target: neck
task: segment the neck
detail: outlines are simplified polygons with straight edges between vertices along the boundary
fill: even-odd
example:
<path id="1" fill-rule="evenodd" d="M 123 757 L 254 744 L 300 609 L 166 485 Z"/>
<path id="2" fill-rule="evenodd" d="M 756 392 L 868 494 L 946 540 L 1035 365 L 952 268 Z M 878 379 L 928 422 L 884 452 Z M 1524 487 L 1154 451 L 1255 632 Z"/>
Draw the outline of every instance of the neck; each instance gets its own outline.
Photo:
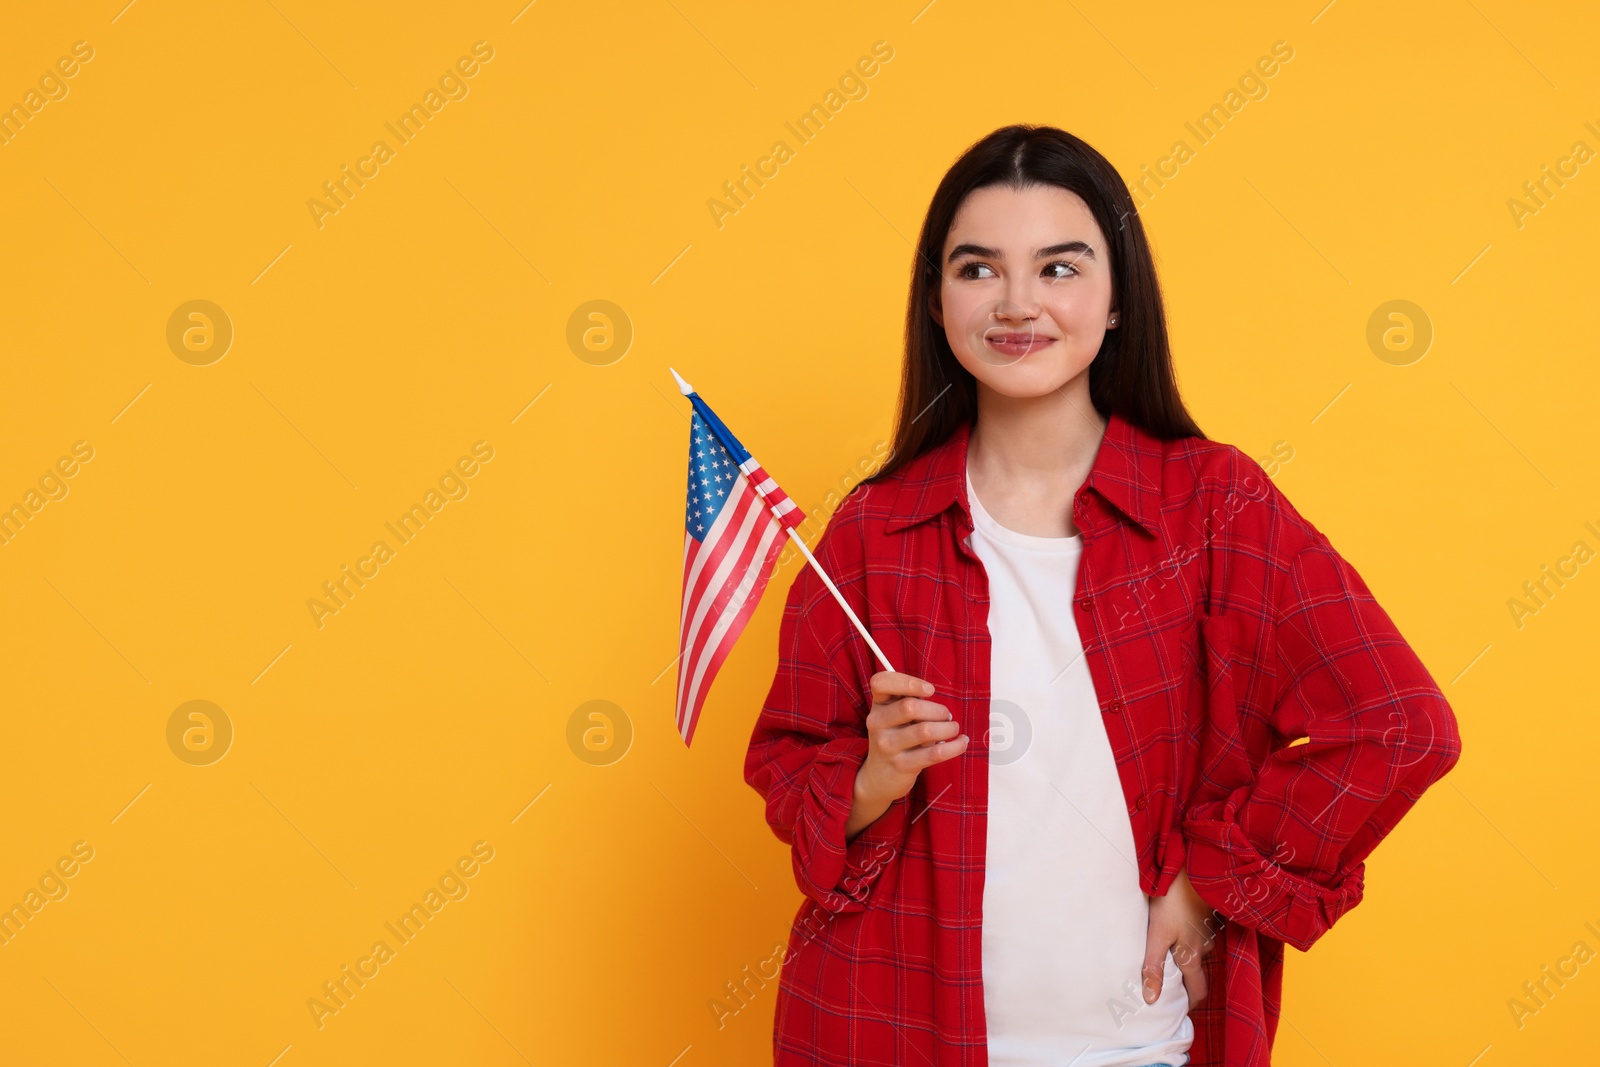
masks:
<path id="1" fill-rule="evenodd" d="M 968 465 L 976 482 L 1012 486 L 1067 486 L 1074 490 L 1087 478 L 1108 423 L 1089 400 L 1086 372 L 1060 389 L 1041 397 L 1019 398 L 1006 396 L 978 383 L 977 417 L 969 438 Z"/>

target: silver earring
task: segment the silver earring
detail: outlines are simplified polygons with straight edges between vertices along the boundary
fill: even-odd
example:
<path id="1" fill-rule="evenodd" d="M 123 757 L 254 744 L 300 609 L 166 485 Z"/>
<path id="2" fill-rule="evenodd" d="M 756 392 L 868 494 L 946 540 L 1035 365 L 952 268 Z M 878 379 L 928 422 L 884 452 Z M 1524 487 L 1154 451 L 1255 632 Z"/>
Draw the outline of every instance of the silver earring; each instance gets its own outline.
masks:
<path id="1" fill-rule="evenodd" d="M 1115 326 L 1117 322 L 1117 316 L 1114 315 L 1109 318 L 1109 325 Z"/>

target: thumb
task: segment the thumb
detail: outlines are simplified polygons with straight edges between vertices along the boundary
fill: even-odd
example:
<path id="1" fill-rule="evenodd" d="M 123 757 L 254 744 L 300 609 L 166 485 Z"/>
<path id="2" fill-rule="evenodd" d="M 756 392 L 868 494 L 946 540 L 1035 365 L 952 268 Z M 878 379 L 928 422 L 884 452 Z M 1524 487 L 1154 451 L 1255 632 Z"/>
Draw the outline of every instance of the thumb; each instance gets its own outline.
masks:
<path id="1" fill-rule="evenodd" d="M 1143 986 L 1143 996 L 1146 1004 L 1153 1004 L 1159 997 L 1162 990 L 1165 960 L 1172 938 L 1162 936 L 1161 930 L 1152 923 L 1147 932 L 1147 945 L 1141 973 Z"/>

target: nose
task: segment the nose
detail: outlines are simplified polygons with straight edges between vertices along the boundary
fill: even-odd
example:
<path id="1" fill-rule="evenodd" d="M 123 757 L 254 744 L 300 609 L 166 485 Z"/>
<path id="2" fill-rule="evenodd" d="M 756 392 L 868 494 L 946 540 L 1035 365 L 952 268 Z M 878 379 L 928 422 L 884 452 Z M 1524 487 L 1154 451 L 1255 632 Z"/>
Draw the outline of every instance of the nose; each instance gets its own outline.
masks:
<path id="1" fill-rule="evenodd" d="M 1006 281 L 1002 303 L 996 310 L 997 317 L 1012 320 L 1025 320 L 1038 317 L 1039 307 L 1033 285 L 1033 279 L 1024 272 L 1013 273 Z"/>

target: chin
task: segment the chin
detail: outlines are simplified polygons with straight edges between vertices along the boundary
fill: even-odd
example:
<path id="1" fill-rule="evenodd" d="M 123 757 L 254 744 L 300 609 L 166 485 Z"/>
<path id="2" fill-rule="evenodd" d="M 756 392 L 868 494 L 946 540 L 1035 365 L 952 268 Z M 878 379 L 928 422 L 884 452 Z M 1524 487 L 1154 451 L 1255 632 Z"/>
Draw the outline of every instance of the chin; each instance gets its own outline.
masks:
<path id="1" fill-rule="evenodd" d="M 1025 357 L 1014 365 L 996 365 L 982 360 L 963 363 L 979 382 L 998 394 L 1011 398 L 1024 399 L 1046 396 L 1059 390 L 1088 368 L 1088 362 L 1076 369 L 1064 366 L 1058 361 L 1028 363 Z"/>

